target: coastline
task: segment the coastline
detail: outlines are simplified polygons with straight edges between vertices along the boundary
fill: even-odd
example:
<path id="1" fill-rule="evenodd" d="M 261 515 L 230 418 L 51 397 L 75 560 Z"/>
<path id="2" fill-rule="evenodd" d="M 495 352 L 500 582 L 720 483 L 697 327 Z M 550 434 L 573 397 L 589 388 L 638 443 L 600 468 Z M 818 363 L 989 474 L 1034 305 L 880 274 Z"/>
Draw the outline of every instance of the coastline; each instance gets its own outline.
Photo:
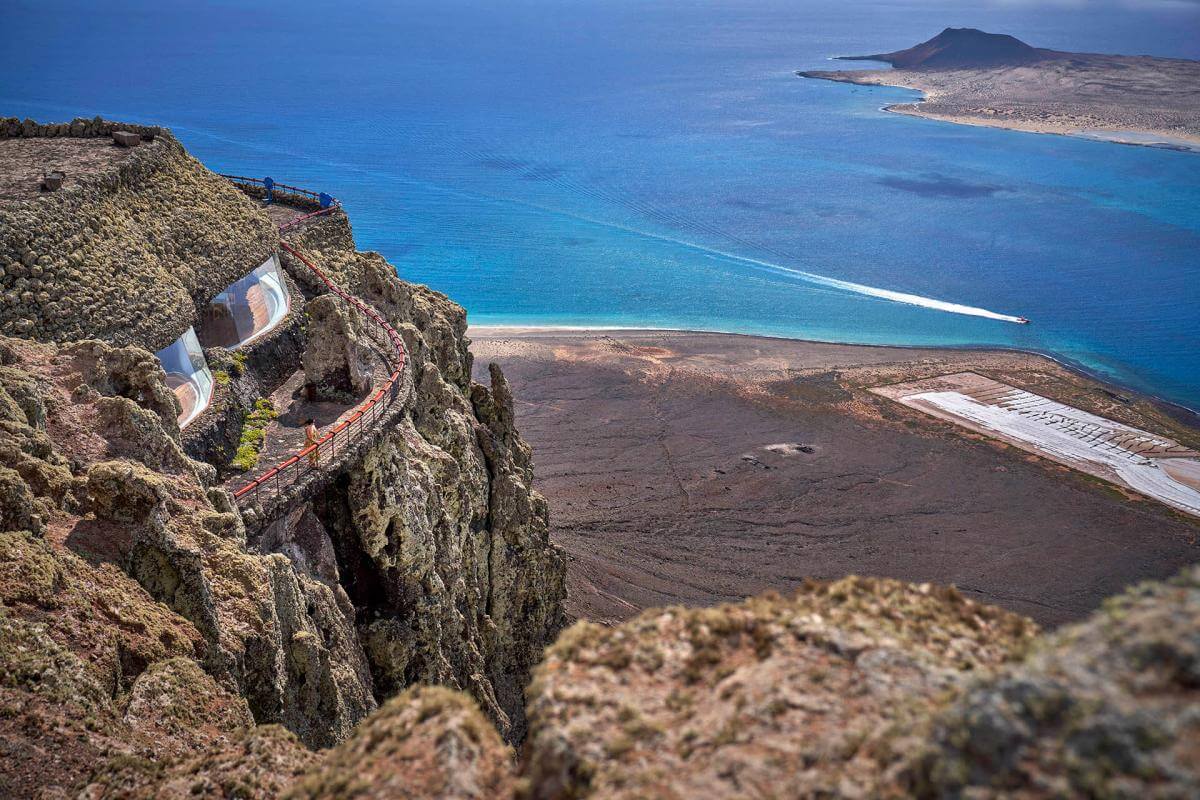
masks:
<path id="1" fill-rule="evenodd" d="M 872 348 L 929 353 L 948 352 L 968 352 L 1024 355 L 1046 359 L 1081 378 L 1092 382 L 1114 395 L 1140 399 L 1150 403 L 1185 427 L 1200 432 L 1200 410 L 1119 381 L 1058 354 L 1024 348 L 966 344 L 948 345 L 870 344 L 707 329 L 703 330 L 655 326 L 482 324 L 468 326 L 467 337 L 493 338 L 496 334 L 518 337 L 554 337 L 585 336 L 589 334 L 620 333 L 625 335 L 650 334 L 669 334 L 736 337 L 748 340 L 763 340 L 857 348 Z"/>
<path id="2" fill-rule="evenodd" d="M 964 115 L 956 116 L 925 112 L 919 107 L 929 99 L 923 91 L 923 97 L 912 103 L 898 103 L 881 106 L 881 111 L 954 124 L 997 129 L 1033 134 L 1062 136 L 1086 141 L 1191 153 L 1200 153 L 1200 138 L 1162 137 L 1165 141 L 1135 141 L 1132 136 L 1157 137 L 1158 132 L 1147 130 L 1084 130 L 1047 126 L 1021 120 L 1002 120 Z M 869 85 L 892 86 L 896 88 L 911 88 L 897 84 L 857 84 Z"/>
<path id="3" fill-rule="evenodd" d="M 1199 520 L 1105 480 L 909 409 L 871 389 L 969 371 L 1200 448 L 1200 427 L 1186 427 L 1137 394 L 1118 400 L 1103 385 L 1038 354 L 1015 351 L 838 344 L 753 335 L 624 328 L 575 328 L 504 325 L 469 327 L 475 380 L 488 380 L 488 363 L 500 365 L 516 397 L 516 418 L 534 452 L 534 484 L 552 506 L 551 536 L 568 554 L 568 612 L 576 617 L 612 624 L 653 605 L 712 605 L 769 590 L 789 592 L 802 580 L 855 573 L 954 584 L 970 596 L 1032 616 L 1046 626 L 1068 622 L 1090 611 L 1112 590 L 1196 562 Z M 1068 576 L 1057 566 L 1069 557 L 1074 566 Z"/>
<path id="4" fill-rule="evenodd" d="M 1001 70 L 915 71 L 889 68 L 852 70 L 797 70 L 794 74 L 803 78 L 855 85 L 900 88 L 919 92 L 922 96 L 914 102 L 891 103 L 881 107 L 881 111 L 950 123 L 1031 133 L 1066 136 L 1070 138 L 1182 152 L 1200 153 L 1200 133 L 1168 131 L 1131 123 L 1120 123 L 1102 118 L 1105 113 L 1118 113 L 1118 109 L 1097 102 L 1083 109 L 1064 106 L 1059 109 L 1053 101 L 1010 100 L 994 85 L 991 90 L 1001 95 L 981 96 L 972 93 L 974 81 L 990 80 L 998 85 L 1003 83 Z M 943 110 L 930 110 L 938 104 L 946 105 Z M 1082 119 L 1073 119 L 1070 114 L 1084 114 Z M 860 60 L 848 57 L 833 57 L 840 60 Z"/>

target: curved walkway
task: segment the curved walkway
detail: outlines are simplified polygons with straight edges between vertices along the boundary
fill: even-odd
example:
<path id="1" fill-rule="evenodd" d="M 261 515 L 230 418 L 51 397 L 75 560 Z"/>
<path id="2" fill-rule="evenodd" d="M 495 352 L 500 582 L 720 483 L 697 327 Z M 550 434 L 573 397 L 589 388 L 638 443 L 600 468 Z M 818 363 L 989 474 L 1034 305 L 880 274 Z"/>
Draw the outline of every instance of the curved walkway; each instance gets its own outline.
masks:
<path id="1" fill-rule="evenodd" d="M 381 386 L 375 388 L 363 403 L 320 438 L 317 444 L 300 449 L 288 458 L 268 469 L 233 492 L 237 504 L 244 510 L 257 509 L 261 512 L 295 494 L 291 489 L 307 477 L 333 472 L 369 438 L 369 434 L 382 424 L 400 394 L 403 372 L 407 362 L 407 352 L 401 336 L 373 307 L 340 287 L 296 247 L 282 240 L 283 235 L 313 219 L 329 214 L 341 207 L 333 198 L 293 186 L 272 184 L 274 200 L 290 206 L 292 197 L 317 208 L 279 225 L 281 249 L 303 264 L 333 293 L 340 297 L 377 325 L 386 335 L 394 354 L 389 357 L 391 373 Z M 224 175 L 252 196 L 265 197 L 264 180 Z"/>

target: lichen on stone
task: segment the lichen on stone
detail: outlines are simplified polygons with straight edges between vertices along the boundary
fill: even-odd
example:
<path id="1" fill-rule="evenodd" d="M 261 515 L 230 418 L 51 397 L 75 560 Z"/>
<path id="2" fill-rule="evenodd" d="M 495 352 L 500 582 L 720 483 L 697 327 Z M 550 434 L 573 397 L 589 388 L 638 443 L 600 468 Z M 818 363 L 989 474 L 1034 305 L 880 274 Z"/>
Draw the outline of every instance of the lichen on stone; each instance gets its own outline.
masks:
<path id="1" fill-rule="evenodd" d="M 906 788 L 925 798 L 969 793 L 970 797 L 1047 796 L 1132 797 L 1200 797 L 1200 594 L 1200 568 L 1190 568 L 1169 581 L 1143 584 L 1107 601 L 1102 609 L 1084 622 L 1063 629 L 1041 642 L 1029 659 L 978 681 L 931 720 L 928 746 L 913 757 L 905 776 Z"/>
<path id="2" fill-rule="evenodd" d="M 701 609 L 652 610 L 612 630 L 580 622 L 549 649 L 529 689 L 531 733 L 527 757 L 528 798 L 603 797 L 728 797 L 744 793 L 783 796 L 875 796 L 887 790 L 893 753 L 904 748 L 910 727 L 948 692 L 978 672 L 1021 657 L 1035 634 L 1037 626 L 1022 617 L 965 599 L 952 589 L 878 579 L 850 578 L 830 583 L 809 582 L 791 599 L 769 594 L 740 604 Z"/>
<path id="3" fill-rule="evenodd" d="M 290 800 L 352 800 L 419 800 L 423 798 L 451 800 L 489 800 L 510 797 L 513 791 L 512 753 L 473 701 L 460 693 L 438 687 L 417 686 L 393 698 L 359 727 L 351 738 L 330 752 L 284 796 Z"/>

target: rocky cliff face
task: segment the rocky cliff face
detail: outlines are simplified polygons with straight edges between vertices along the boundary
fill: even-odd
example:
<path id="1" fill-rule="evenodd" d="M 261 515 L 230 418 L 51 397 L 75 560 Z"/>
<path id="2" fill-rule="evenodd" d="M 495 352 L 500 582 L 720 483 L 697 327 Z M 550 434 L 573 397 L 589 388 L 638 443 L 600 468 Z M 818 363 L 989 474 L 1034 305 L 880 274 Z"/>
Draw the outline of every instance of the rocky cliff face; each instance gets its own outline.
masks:
<path id="1" fill-rule="evenodd" d="M 344 739 L 378 701 L 416 682 L 443 683 L 469 690 L 504 733 L 519 733 L 523 718 L 521 690 L 541 648 L 562 625 L 563 561 L 546 539 L 545 504 L 529 490 L 528 452 L 511 427 L 511 398 L 498 371 L 491 388 L 446 383 L 434 359 L 464 358 L 458 338 L 455 347 L 423 362 L 413 409 L 339 484 L 250 541 L 226 493 L 210 486 L 216 471 L 184 456 L 174 436 L 174 411 L 148 352 L 90 341 L 65 347 L 5 339 L 0 370 L 0 485 L 4 530 L 0 535 L 0 700 L 6 708 L 0 735 L 10 755 L 0 773 L 0 794 L 22 794 L 47 785 L 65 790 L 86 783 L 99 763 L 112 787 L 145 780 L 145 762 L 171 761 L 224 745 L 247 726 L 280 723 L 309 747 L 330 746 Z M 419 302 L 449 303 L 421 289 L 403 288 Z M 422 343 L 417 324 L 407 323 L 406 335 Z M 275 747 L 274 739 L 235 747 Z"/>
<path id="2" fill-rule="evenodd" d="M 298 241 L 338 280 L 383 313 L 405 338 L 414 385 L 409 414 L 349 473 L 312 503 L 313 512 L 330 535 L 378 691 L 386 695 L 417 682 L 442 683 L 468 689 L 504 734 L 518 740 L 524 733 L 523 688 L 541 650 L 563 624 L 565 561 L 549 541 L 545 500 L 533 491 L 530 452 L 514 428 L 511 394 L 499 368 L 492 368 L 490 387 L 472 383 L 464 311 L 441 294 L 397 279 L 394 268 L 376 254 L 355 252 L 347 218 L 340 213 L 302 233 Z"/>
<path id="3" fill-rule="evenodd" d="M 4 532 L 0 533 L 0 598 L 5 636 L 39 645 L 4 647 L 0 692 L 5 697 L 4 742 L 31 758 L 8 761 L 0 776 L 0 794 L 40 785 L 70 787 L 105 759 L 180 755 L 214 743 L 252 721 L 283 723 L 313 747 L 335 743 L 376 705 L 370 675 L 343 591 L 306 575 L 282 555 L 260 555 L 248 549 L 240 519 L 224 493 L 209 486 L 216 471 L 184 456 L 173 434 L 174 409 L 151 410 L 164 391 L 150 354 L 133 348 L 117 349 L 95 341 L 59 347 L 7 339 L 0 348 L 0 459 L 3 463 Z"/>
<path id="4" fill-rule="evenodd" d="M 415 719 L 403 718 L 415 744 L 442 707 L 462 722 L 462 748 L 481 747 L 501 766 L 511 757 L 498 734 L 523 734 L 523 687 L 541 651 L 563 624 L 564 561 L 548 540 L 545 502 L 533 492 L 529 452 L 512 425 L 511 395 L 497 370 L 489 386 L 472 385 L 464 312 L 442 295 L 401 281 L 381 257 L 357 253 L 342 215 L 311 235 L 314 254 L 388 316 L 409 344 L 413 389 L 399 418 L 335 484 L 267 525 L 248 529 L 210 466 L 188 458 L 180 447 L 175 402 L 156 360 L 145 350 L 93 340 L 54 343 L 25 338 L 0 339 L 0 737 L 0 795 L 87 796 L 228 796 L 231 787 L 252 786 L 265 797 L 296 781 L 316 760 L 307 750 L 337 745 L 382 701 L 421 681 L 465 689 L 476 698 L 424 696 Z M 204 171 L 179 150 L 134 184 L 140 192 L 169 171 L 197 197 L 206 194 Z M 144 321 L 151 337 L 172 335 L 150 315 L 114 302 L 121 319 L 96 318 L 99 327 Z M 177 316 L 185 321 L 204 286 L 167 282 L 164 290 L 184 297 Z M 89 242 L 123 240 L 126 221 L 99 218 Z M 49 316 L 35 338 L 69 338 L 80 333 Z M 505 767 L 478 778 L 483 788 L 512 782 Z M 38 219 L 70 212 L 54 197 Z M 151 259 L 148 268 L 159 278 L 173 269 Z M 234 208 L 258 215 L 250 202 L 235 196 Z M 162 186 L 154 196 L 171 206 L 173 195 Z M 447 785 L 474 779 L 455 770 Z M 136 207 L 133 216 L 153 217 L 155 209 Z M 165 152 L 178 146 L 160 137 Z"/>

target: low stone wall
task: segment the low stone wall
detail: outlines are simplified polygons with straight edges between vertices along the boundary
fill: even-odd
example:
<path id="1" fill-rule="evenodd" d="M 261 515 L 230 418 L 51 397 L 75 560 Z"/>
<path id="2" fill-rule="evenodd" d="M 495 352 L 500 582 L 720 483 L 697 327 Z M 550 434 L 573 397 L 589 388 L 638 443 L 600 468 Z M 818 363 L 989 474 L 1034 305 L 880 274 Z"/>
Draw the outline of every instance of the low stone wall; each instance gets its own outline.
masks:
<path id="1" fill-rule="evenodd" d="M 3 138 L 69 137 L 96 138 L 122 129 L 154 136 L 154 142 L 131 149 L 111 170 L 81 176 L 57 192 L 0 204 L 0 333 L 47 341 L 99 338 L 121 345 L 136 344 L 154 352 L 176 340 L 197 318 L 197 308 L 278 250 L 278 233 L 268 217 L 245 196 L 190 157 L 167 129 L 95 120 L 43 125 L 9 120 L 0 121 Z"/>
<path id="2" fill-rule="evenodd" d="M 168 130 L 159 126 L 150 126 L 110 121 L 98 116 L 92 119 L 76 118 L 69 122 L 42 124 L 28 118 L 24 120 L 14 117 L 0 118 L 0 139 L 19 138 L 52 138 L 59 137 L 88 138 L 109 137 L 115 131 L 127 131 L 139 134 L 144 137 L 164 135 Z"/>

